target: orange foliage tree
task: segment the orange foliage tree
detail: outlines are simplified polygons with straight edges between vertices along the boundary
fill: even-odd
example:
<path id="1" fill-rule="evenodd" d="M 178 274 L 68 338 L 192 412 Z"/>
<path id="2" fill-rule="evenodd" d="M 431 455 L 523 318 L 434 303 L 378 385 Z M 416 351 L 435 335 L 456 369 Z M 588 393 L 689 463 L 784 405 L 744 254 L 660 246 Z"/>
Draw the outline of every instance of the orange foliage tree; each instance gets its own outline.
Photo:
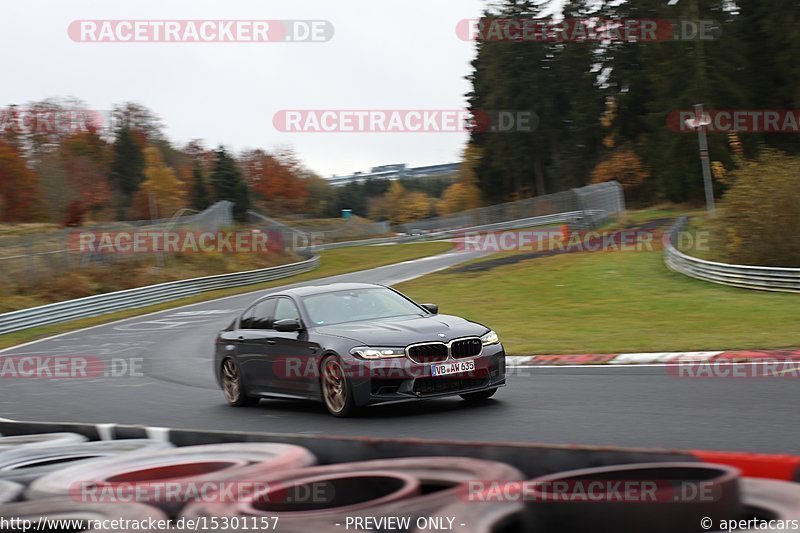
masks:
<path id="1" fill-rule="evenodd" d="M 308 184 L 304 176 L 305 172 L 295 154 L 289 150 L 284 150 L 273 153 L 258 149 L 245 152 L 240 159 L 240 164 L 246 181 L 249 187 L 261 197 L 263 203 L 268 209 L 285 212 L 295 212 L 305 208 L 309 192 Z"/>
<path id="2" fill-rule="evenodd" d="M 18 148 L 10 143 L 0 140 L 0 220 L 7 222 L 27 222 L 37 220 L 42 213 L 40 203 L 41 192 L 39 187 L 38 176 L 27 165 Z"/>
<path id="3" fill-rule="evenodd" d="M 649 177 L 649 173 L 642 160 L 634 151 L 630 146 L 622 146 L 612 152 L 610 156 L 596 165 L 591 177 L 591 183 L 599 183 L 614 180 L 618 181 L 626 190 L 634 189 L 641 185 Z"/>

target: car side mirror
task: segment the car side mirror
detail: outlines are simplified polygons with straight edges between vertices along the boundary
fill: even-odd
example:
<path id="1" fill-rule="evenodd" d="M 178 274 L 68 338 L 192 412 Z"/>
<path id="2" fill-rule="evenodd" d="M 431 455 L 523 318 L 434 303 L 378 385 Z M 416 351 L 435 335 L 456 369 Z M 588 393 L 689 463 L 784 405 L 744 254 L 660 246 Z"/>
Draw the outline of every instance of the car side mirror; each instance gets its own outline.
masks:
<path id="1" fill-rule="evenodd" d="M 300 331 L 304 329 L 299 319 L 283 319 L 274 322 L 273 327 L 276 331 L 281 332 L 291 332 Z"/>
<path id="2" fill-rule="evenodd" d="M 426 304 L 421 304 L 421 308 L 422 307 L 428 311 L 433 314 L 438 314 L 438 310 L 439 308 L 437 304 L 431 303 L 424 303 Z"/>

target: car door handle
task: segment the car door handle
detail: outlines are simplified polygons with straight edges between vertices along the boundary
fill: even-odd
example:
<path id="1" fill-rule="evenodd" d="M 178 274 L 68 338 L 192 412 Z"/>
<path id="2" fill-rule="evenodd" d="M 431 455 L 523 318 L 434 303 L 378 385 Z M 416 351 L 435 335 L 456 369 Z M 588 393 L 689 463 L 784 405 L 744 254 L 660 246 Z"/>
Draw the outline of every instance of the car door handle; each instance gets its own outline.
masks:
<path id="1" fill-rule="evenodd" d="M 237 341 L 239 342 L 243 342 L 245 341 L 245 337 L 243 336 L 239 336 L 238 338 L 237 336 Z"/>
<path id="2" fill-rule="evenodd" d="M 266 342 L 267 344 L 272 345 L 276 344 L 276 341 L 273 339 L 268 339 Z"/>

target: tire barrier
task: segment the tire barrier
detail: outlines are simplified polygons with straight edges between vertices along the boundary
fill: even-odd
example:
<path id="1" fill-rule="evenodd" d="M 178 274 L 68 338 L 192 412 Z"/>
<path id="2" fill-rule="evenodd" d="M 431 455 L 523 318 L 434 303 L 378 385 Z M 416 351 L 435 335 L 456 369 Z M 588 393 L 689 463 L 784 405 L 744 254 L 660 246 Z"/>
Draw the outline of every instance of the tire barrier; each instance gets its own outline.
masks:
<path id="1" fill-rule="evenodd" d="M 181 515 L 187 518 L 220 516 L 233 517 L 248 517 L 269 516 L 278 517 L 282 526 L 299 525 L 324 518 L 344 520 L 348 516 L 401 516 L 415 518 L 427 516 L 449 505 L 458 503 L 463 495 L 466 483 L 473 480 L 512 481 L 524 479 L 524 474 L 515 468 L 504 463 L 461 457 L 418 457 L 346 463 L 307 468 L 261 479 L 269 488 L 251 495 L 239 502 L 202 502 L 188 505 Z M 414 484 L 402 483 L 410 478 Z M 244 472 L 245 476 L 256 474 Z"/>
<path id="2" fill-rule="evenodd" d="M 45 433 L 43 434 L 35 434 L 0 437 L 0 452 L 24 446 L 28 447 L 37 446 L 59 446 L 73 444 L 89 440 L 82 435 L 75 433 Z"/>
<path id="3" fill-rule="evenodd" d="M 102 520 L 164 520 L 168 527 L 157 531 L 189 532 L 189 522 L 229 525 L 212 528 L 221 531 L 251 531 L 266 518 L 283 533 L 360 531 L 505 533 L 593 531 L 698 533 L 702 516 L 718 524 L 723 520 L 800 520 L 800 483 L 743 476 L 737 464 L 721 464 L 683 459 L 651 458 L 649 463 L 614 464 L 637 456 L 618 456 L 610 463 L 606 451 L 590 450 L 592 460 L 581 463 L 605 466 L 553 472 L 552 453 L 567 453 L 567 446 L 558 449 L 534 448 L 541 460 L 519 469 L 505 462 L 447 454 L 440 441 L 428 455 L 317 465 L 313 452 L 296 444 L 259 442 L 192 445 L 163 449 L 171 443 L 141 438 L 128 432 L 128 439 L 88 442 L 58 434 L 21 436 L 0 451 L 0 519 L 47 520 L 85 520 L 87 525 L 61 525 L 60 531 L 111 532 L 90 525 Z M 650 482 L 652 498 L 616 499 L 611 485 L 630 483 L 641 493 Z M 590 501 L 563 497 L 594 482 L 601 487 Z M 193 498 L 159 499 L 156 488 L 161 483 L 180 486 L 179 495 Z M 110 494 L 112 498 L 80 499 L 74 487 L 88 488 L 90 495 Z M 224 487 L 246 485 L 249 490 L 226 499 Z M 207 483 L 213 490 L 198 494 L 182 489 Z M 479 457 L 495 457 L 497 450 L 482 444 Z M 2 478 L 21 474 L 28 487 Z M 738 526 L 737 531 L 763 531 L 765 527 L 751 526 Z M 785 461 L 781 456 L 757 456 L 759 466 L 772 457 Z M 513 455 L 502 455 L 503 460 L 519 463 Z M 39 530 L 56 530 L 52 521 Z M 421 443 L 408 441 L 409 451 Z M 132 486 L 136 491 L 118 492 Z M 112 531 L 135 531 L 118 527 Z"/>
<path id="4" fill-rule="evenodd" d="M 494 503 L 476 502 L 462 502 L 444 507 L 432 514 L 437 517 L 456 517 L 459 527 L 461 523 L 467 524 L 469 533 L 509 533 L 534 531 L 524 511 L 524 504 L 517 502 Z M 431 529 L 428 523 L 424 522 L 416 525 L 412 533 L 430 533 Z"/>
<path id="5" fill-rule="evenodd" d="M 191 446 L 143 454 L 133 454 L 101 459 L 60 469 L 32 482 L 26 494 L 27 499 L 36 499 L 70 495 L 76 500 L 100 498 L 121 500 L 135 496 L 137 501 L 157 506 L 171 514 L 177 512 L 186 502 L 196 495 L 194 491 L 199 487 L 210 487 L 239 480 L 248 482 L 256 477 L 267 478 L 282 471 L 306 467 L 316 463 L 316 457 L 303 447 L 286 444 L 256 443 L 234 443 Z M 171 492 L 167 495 L 167 486 Z"/>
<path id="6" fill-rule="evenodd" d="M 87 529 L 74 525 L 79 522 L 85 524 L 106 520 L 147 522 L 151 518 L 156 521 L 167 520 L 167 516 L 156 508 L 137 503 L 121 504 L 109 504 L 101 506 L 94 504 L 81 504 L 68 499 L 53 499 L 49 500 L 19 502 L 0 505 L 0 519 L 9 520 L 13 519 L 30 521 L 34 527 L 42 520 L 42 527 L 38 531 L 80 531 L 84 533 L 134 533 L 164 533 L 163 529 L 143 529 L 97 528 Z M 64 525 L 72 523 L 72 527 Z M 54 525 L 61 524 L 61 528 Z"/>
<path id="7" fill-rule="evenodd" d="M 24 490 L 24 486 L 20 484 L 5 480 L 0 480 L 0 504 L 5 503 L 12 502 L 18 499 L 22 494 Z"/>
<path id="8" fill-rule="evenodd" d="M 706 463 L 648 463 L 574 470 L 535 478 L 527 495 L 530 519 L 536 530 L 581 533 L 588 531 L 638 532 L 643 531 L 668 533 L 695 530 L 698 526 L 698 517 L 708 517 L 716 523 L 723 519 L 740 516 L 743 512 L 739 489 L 739 471 L 731 467 Z M 627 490 L 634 489 L 641 494 L 610 494 L 613 486 Z M 593 498 L 577 497 L 590 487 L 599 487 Z"/>
<path id="9" fill-rule="evenodd" d="M 745 478 L 741 480 L 742 502 L 749 515 L 754 517 L 787 521 L 796 521 L 800 523 L 800 485 L 790 482 L 753 478 Z M 745 531 L 757 531 L 754 529 Z"/>
<path id="10" fill-rule="evenodd" d="M 61 469 L 65 466 L 82 465 L 99 457 L 114 456 L 136 452 L 151 452 L 174 448 L 171 443 L 145 439 L 122 439 L 124 440 L 85 442 L 74 444 L 24 447 L 14 450 L 0 451 L 0 480 L 7 480 L 27 484 L 44 475 Z"/>

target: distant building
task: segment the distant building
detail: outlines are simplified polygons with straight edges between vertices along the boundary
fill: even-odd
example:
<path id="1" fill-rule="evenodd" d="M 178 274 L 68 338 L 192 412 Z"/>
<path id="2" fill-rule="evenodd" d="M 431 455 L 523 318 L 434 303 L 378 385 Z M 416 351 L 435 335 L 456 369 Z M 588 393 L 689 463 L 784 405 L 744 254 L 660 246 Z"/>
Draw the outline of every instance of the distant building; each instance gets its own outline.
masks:
<path id="1" fill-rule="evenodd" d="M 334 186 L 342 186 L 354 182 L 361 182 L 369 180 L 382 179 L 387 179 L 392 180 L 413 178 L 414 179 L 435 178 L 447 177 L 448 174 L 454 175 L 461 163 L 448 163 L 444 164 L 415 167 L 407 167 L 406 164 L 391 164 L 372 167 L 370 172 L 354 172 L 353 174 L 345 176 L 333 176 L 327 179 L 328 183 Z"/>

